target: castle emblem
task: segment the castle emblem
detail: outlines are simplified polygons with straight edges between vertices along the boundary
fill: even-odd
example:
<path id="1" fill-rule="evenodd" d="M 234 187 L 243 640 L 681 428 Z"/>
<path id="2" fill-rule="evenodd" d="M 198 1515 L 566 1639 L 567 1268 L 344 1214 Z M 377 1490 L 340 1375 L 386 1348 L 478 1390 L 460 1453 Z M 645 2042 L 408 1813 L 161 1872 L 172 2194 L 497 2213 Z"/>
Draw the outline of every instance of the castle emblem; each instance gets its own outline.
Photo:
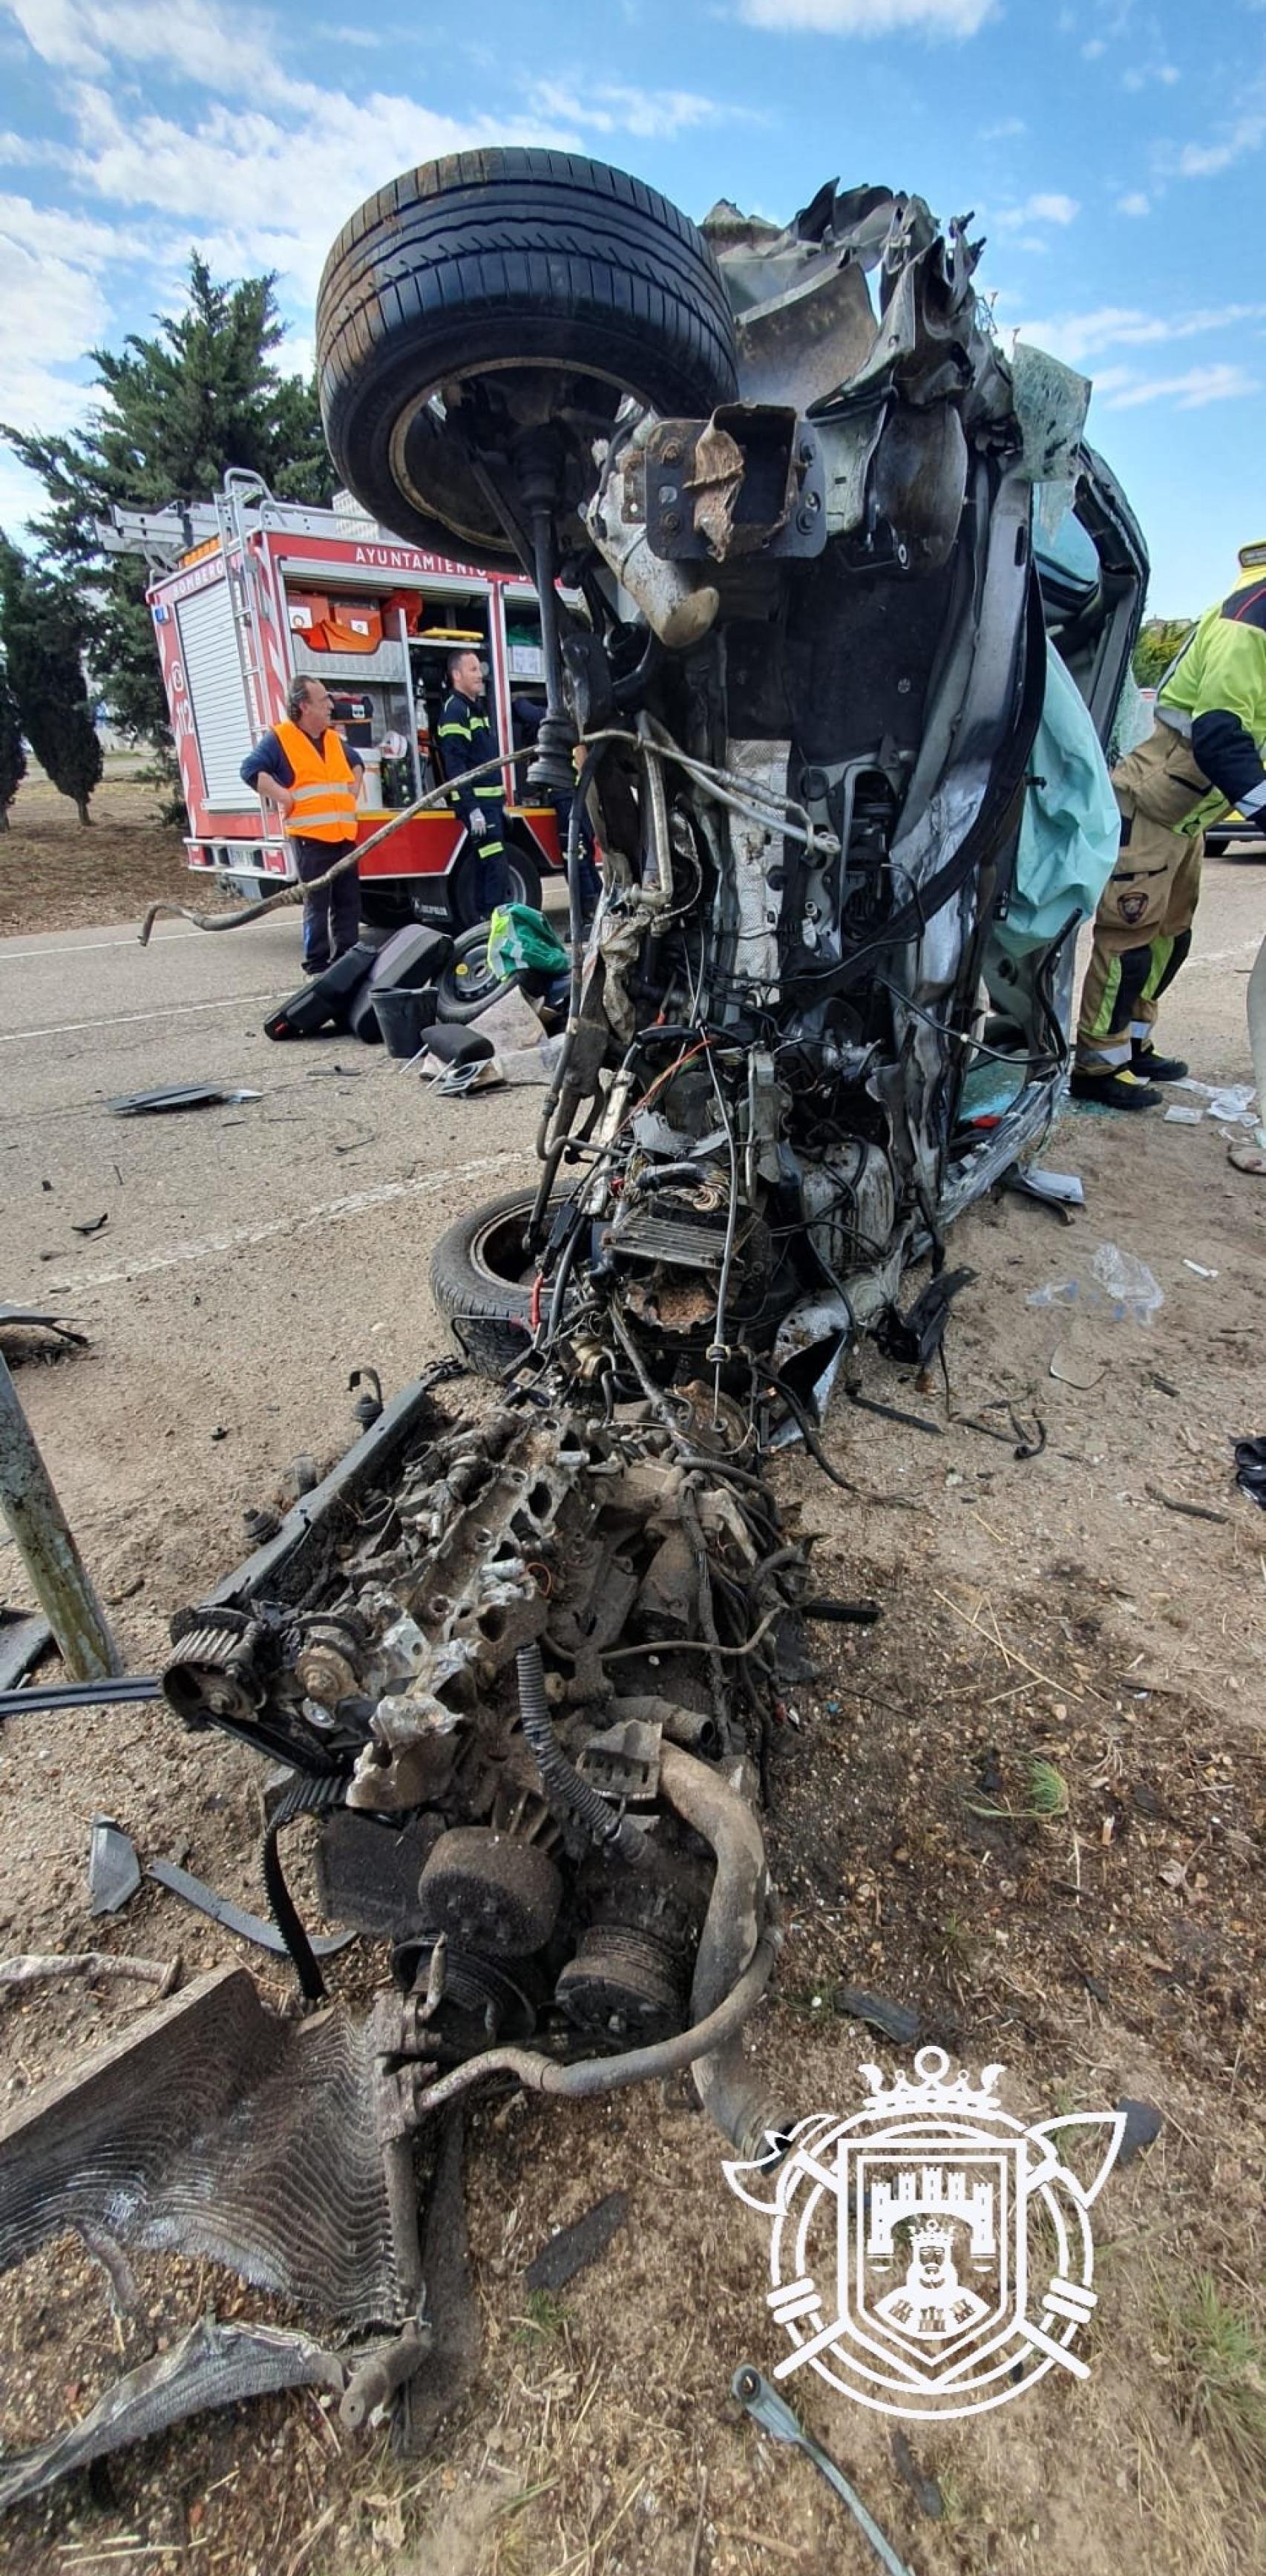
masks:
<path id="1" fill-rule="evenodd" d="M 952 2076 L 945 2051 L 925 2047 L 914 2060 L 914 2080 L 900 2072 L 889 2085 L 876 2065 L 861 2067 L 869 2099 L 849 2120 L 820 2114 L 796 2124 L 776 2173 L 767 2161 L 723 2166 L 736 2196 L 772 2221 L 769 2307 L 792 2344 L 773 2373 L 781 2381 L 810 2366 L 842 2393 L 876 2410 L 911 2419 L 972 2414 L 1005 2403 L 1054 2368 L 1084 2379 L 1090 2366 L 1073 2347 L 1095 2308 L 1089 2211 L 1115 2161 L 1125 2121 L 1123 2113 L 1081 2113 L 1026 2128 L 1003 2109 L 996 2095 L 1002 2066 Z M 1074 2153 L 1093 2168 L 1087 2181 L 1065 2160 Z"/>

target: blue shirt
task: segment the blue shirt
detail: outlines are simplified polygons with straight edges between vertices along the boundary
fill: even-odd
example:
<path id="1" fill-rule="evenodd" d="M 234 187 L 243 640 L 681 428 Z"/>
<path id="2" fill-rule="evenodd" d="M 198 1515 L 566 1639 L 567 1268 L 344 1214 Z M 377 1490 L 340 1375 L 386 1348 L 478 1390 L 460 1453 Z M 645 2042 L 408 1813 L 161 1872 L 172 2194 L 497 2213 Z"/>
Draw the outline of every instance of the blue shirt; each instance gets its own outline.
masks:
<path id="1" fill-rule="evenodd" d="M 241 765 L 240 774 L 246 784 L 253 788 L 261 775 L 266 775 L 283 788 L 290 789 L 294 784 L 294 772 L 276 731 L 269 728 Z M 359 750 L 344 742 L 343 747 L 349 766 L 361 771 L 364 765 Z M 315 748 L 322 749 L 325 738 L 324 734 Z"/>

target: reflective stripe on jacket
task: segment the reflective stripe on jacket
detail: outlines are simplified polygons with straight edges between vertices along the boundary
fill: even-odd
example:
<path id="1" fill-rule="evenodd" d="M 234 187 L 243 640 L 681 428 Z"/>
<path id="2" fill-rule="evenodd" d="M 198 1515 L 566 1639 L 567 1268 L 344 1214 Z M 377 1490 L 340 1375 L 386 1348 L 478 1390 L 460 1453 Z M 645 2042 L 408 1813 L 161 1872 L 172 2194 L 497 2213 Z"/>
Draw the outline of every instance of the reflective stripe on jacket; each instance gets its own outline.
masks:
<path id="1" fill-rule="evenodd" d="M 454 690 L 446 701 L 437 731 L 446 775 L 455 776 L 496 756 L 499 746 L 496 731 L 484 701 L 472 701 Z M 484 808 L 502 807 L 505 793 L 501 777 L 494 772 L 478 782 L 455 790 L 453 801 L 456 810 L 467 825 L 476 800 Z"/>
<path id="2" fill-rule="evenodd" d="M 1266 580 L 1260 565 L 1244 571 L 1231 592 L 1199 620 L 1160 683 L 1156 715 L 1190 742 L 1198 767 L 1210 781 L 1216 797 L 1204 799 L 1183 828 L 1201 827 L 1233 805 L 1248 816 L 1266 811 L 1266 769 L 1261 752 L 1266 740 Z"/>
<path id="3" fill-rule="evenodd" d="M 357 778 L 337 733 L 328 729 L 317 744 L 297 725 L 286 721 L 276 726 L 277 738 L 294 774 L 293 807 L 285 819 L 285 832 L 292 837 L 339 843 L 356 839 Z"/>

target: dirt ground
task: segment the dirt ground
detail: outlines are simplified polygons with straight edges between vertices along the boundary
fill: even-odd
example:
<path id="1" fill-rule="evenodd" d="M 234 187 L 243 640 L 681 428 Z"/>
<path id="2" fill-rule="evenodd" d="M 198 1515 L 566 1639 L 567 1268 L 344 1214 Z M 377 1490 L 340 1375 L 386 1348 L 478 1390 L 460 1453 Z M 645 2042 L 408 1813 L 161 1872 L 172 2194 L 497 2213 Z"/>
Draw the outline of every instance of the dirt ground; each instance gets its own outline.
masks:
<path id="1" fill-rule="evenodd" d="M 0 835 L 0 937 L 81 928 L 134 917 L 151 901 L 166 898 L 189 901 L 189 882 L 180 832 L 160 821 L 163 791 L 143 781 L 143 763 L 131 755 L 109 755 L 105 775 L 90 804 L 91 824 L 81 828 L 73 805 L 40 774 L 25 779 L 9 812 L 9 829 Z"/>
<path id="2" fill-rule="evenodd" d="M 899 2469 L 889 2427 L 801 2372 L 789 2392 L 916 2575 L 1229 2576 L 1266 2565 L 1266 2301 L 1262 2300 L 1266 1517 L 1233 1487 L 1230 1443 L 1266 1429 L 1262 1367 L 1266 1194 L 1231 1174 L 1217 1129 L 1069 1113 L 1041 1159 L 1083 1175 L 1089 1208 L 1071 1225 L 1011 1196 L 985 1205 L 957 1229 L 952 1257 L 978 1274 L 956 1303 L 947 1344 L 952 1400 L 865 1355 L 862 1391 L 922 1417 L 922 1431 L 839 1402 L 826 1441 L 852 1496 L 797 1456 L 775 1471 L 790 1522 L 816 1534 L 824 1588 L 882 1604 L 875 1628 L 816 1630 L 817 1681 L 789 1688 L 771 1759 L 770 1849 L 788 1932 L 776 1986 L 747 2040 L 771 2099 L 794 2116 L 859 2107 L 861 2063 L 908 2064 L 909 2055 L 838 2009 L 840 1988 L 868 1988 L 917 2012 L 921 2034 L 971 2070 L 1000 2061 L 1006 2106 L 1027 2121 L 1145 2099 L 1164 2117 L 1158 2141 L 1110 2180 L 1098 2205 L 1090 2381 L 1057 2374 L 991 2416 L 908 2428 L 918 2470 L 940 2490 L 932 2519 Z M 863 2538 L 805 2460 L 758 2436 L 727 2393 L 740 2360 L 771 2371 L 786 2343 L 767 2312 L 768 2234 L 724 2187 L 721 2144 L 679 2085 L 580 2108 L 490 2097 L 469 2123 L 467 2204 L 484 2342 L 479 2380 L 427 2458 L 395 2460 L 385 2434 L 354 2440 L 312 2391 L 195 2422 L 68 2483 L 0 2528 L 0 2567 L 310 2576 L 807 2576 L 874 2565 Z M 442 1347 L 416 1272 L 450 1206 L 422 1198 L 281 1246 L 306 1334 L 269 1326 L 271 1270 L 249 1312 L 229 1248 L 193 1269 L 85 1271 L 91 1349 L 52 1361 L 27 1352 L 18 1380 L 135 1670 L 154 1669 L 169 1616 L 244 1554 L 240 1517 L 300 1445 L 330 1457 L 350 1431 L 344 1382 L 367 1277 L 390 1385 Z M 240 1954 L 279 2004 L 286 1981 L 150 1885 L 105 1926 L 86 1915 L 86 1832 L 97 1809 L 258 1910 L 258 1763 L 135 1706 L 91 1717 L 8 1720 L 0 1750 L 0 1948 L 108 1947 L 202 1967 Z M 0 2285 L 0 2440 L 16 2447 L 83 2412 L 118 2369 L 201 2313 L 283 2313 L 212 2266 L 133 2257 L 144 2316 L 118 2326 L 100 2267 L 72 2243 L 49 2248 Z M 0 2002 L 0 2082 L 8 2108 L 136 2010 L 130 1990 L 106 1983 Z M 1224 955 L 1216 900 L 1198 927 L 1185 1019 L 1198 1074 L 1245 1080 L 1242 940 Z M 1044 1283 L 1079 1275 L 1106 1238 L 1148 1263 L 1165 1297 L 1150 1325 L 1026 1302 Z M 528 2295 L 522 2273 L 552 2231 L 616 2188 L 629 2194 L 628 2226 L 558 2300 Z M 419 1124 L 421 1163 L 527 1147 L 521 1101 L 464 1108 L 464 1143 Z M 13 1192 L 6 1219 L 34 1265 L 48 1206 Z M 1046 1434 L 1040 1456 L 1017 1457 L 1006 1405 Z"/>

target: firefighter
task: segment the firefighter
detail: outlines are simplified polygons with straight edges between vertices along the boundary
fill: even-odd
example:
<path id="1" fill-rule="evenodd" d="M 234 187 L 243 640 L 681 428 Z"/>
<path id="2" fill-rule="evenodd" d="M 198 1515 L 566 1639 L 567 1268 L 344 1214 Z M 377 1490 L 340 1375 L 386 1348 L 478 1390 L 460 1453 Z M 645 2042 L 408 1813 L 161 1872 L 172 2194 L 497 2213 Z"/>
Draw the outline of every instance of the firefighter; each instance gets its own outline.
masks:
<path id="1" fill-rule="evenodd" d="M 348 866 L 328 888 L 310 894 L 305 888 L 356 848 L 356 805 L 363 766 L 355 747 L 345 746 L 332 725 L 334 702 L 322 681 L 299 674 L 288 689 L 286 721 L 265 733 L 240 767 L 242 779 L 281 814 L 305 891 L 303 906 L 303 963 L 305 972 L 316 976 L 356 943 L 359 933 L 359 884 L 356 866 Z"/>
<path id="2" fill-rule="evenodd" d="M 1162 1096 L 1156 1085 L 1180 1080 L 1188 1068 L 1180 1059 L 1160 1056 L 1154 1042 L 1158 1003 L 1188 955 L 1199 892 L 1204 828 L 1231 808 L 1266 820 L 1266 540 L 1240 549 L 1240 576 L 1230 594 L 1201 617 L 1159 685 L 1154 732 L 1117 766 L 1111 777 L 1122 819 L 1118 862 L 1100 901 L 1081 1002 L 1072 1090 L 1074 1097 L 1129 1111 L 1155 1107 Z"/>
<path id="3" fill-rule="evenodd" d="M 484 695 L 483 670 L 478 651 L 468 646 L 449 653 L 447 670 L 450 692 L 443 709 L 437 734 L 446 776 L 451 778 L 494 757 L 499 748 L 495 726 Z M 453 791 L 452 803 L 472 841 L 476 856 L 475 887 L 478 919 L 488 919 L 495 907 L 509 899 L 509 873 L 505 856 L 505 821 L 502 779 L 497 772 Z"/>

